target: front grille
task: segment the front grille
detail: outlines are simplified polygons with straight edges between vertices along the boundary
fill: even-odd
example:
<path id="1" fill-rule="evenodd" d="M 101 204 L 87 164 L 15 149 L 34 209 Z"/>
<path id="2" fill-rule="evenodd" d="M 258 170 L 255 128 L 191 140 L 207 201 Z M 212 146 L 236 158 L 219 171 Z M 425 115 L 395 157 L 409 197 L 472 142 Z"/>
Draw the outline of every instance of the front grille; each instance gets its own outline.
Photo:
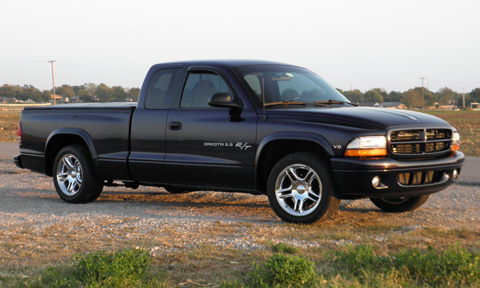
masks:
<path id="1" fill-rule="evenodd" d="M 444 181 L 446 176 L 444 172 L 438 171 L 423 171 L 425 172 L 400 173 L 397 175 L 397 179 L 398 183 L 404 186 L 414 186 L 432 184 L 438 183 Z"/>
<path id="2" fill-rule="evenodd" d="M 449 151 L 451 146 L 452 138 L 452 129 L 410 129 L 408 130 L 395 130 L 390 132 L 389 138 L 390 150 L 393 155 L 401 155 L 412 156 L 427 155 Z"/>

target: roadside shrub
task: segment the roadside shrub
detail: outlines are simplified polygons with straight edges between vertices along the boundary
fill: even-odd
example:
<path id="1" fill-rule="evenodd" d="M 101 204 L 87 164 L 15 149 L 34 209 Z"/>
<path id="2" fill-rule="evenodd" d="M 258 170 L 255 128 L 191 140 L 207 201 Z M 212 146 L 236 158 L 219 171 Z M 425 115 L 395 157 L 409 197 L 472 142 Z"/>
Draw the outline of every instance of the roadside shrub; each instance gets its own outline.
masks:
<path id="1" fill-rule="evenodd" d="M 465 249 L 458 246 L 454 246 L 440 253 L 438 252 L 431 246 L 423 253 L 417 249 L 411 250 L 406 250 L 394 255 L 394 265 L 396 269 L 402 269 L 411 277 L 417 281 L 440 285 L 447 283 L 469 284 L 479 283 L 480 279 L 480 255 L 471 253 Z"/>
<path id="2" fill-rule="evenodd" d="M 272 243 L 271 245 L 272 249 L 273 252 L 280 253 L 294 254 L 298 253 L 299 249 L 299 248 L 294 246 L 283 243 L 279 243 L 275 244 Z"/>
<path id="3" fill-rule="evenodd" d="M 423 252 L 418 249 L 405 249 L 397 253 L 392 253 L 387 256 L 376 255 L 374 249 L 368 245 L 360 245 L 356 246 L 349 246 L 345 250 L 336 252 L 333 258 L 335 264 L 336 272 L 341 275 L 346 273 L 352 277 L 365 284 L 377 283 L 383 278 L 391 283 L 410 283 L 411 285 L 442 286 L 476 286 L 480 281 L 480 255 L 477 253 L 472 253 L 463 248 L 456 246 L 451 247 L 442 252 L 430 247 Z"/>
<path id="4" fill-rule="evenodd" d="M 337 269 L 347 271 L 356 277 L 375 272 L 382 271 L 387 266 L 389 261 L 388 257 L 377 256 L 375 252 L 373 247 L 369 245 L 359 245 L 357 246 L 348 246 L 345 250 L 336 252 L 333 258 Z"/>
<path id="5" fill-rule="evenodd" d="M 264 263 L 262 265 L 254 264 L 254 271 L 249 274 L 250 282 L 247 286 L 252 287 L 308 287 L 313 285 L 318 276 L 315 271 L 315 263 L 303 256 L 289 256 L 281 254 L 276 254 Z"/>
<path id="6" fill-rule="evenodd" d="M 131 285 L 139 281 L 148 269 L 151 263 L 151 257 L 146 250 L 124 250 L 114 254 L 110 254 L 104 251 L 100 251 L 82 256 L 79 260 L 77 266 L 79 277 L 83 283 L 89 286 L 96 286 L 97 282 L 101 287 L 117 287 Z"/>
<path id="7" fill-rule="evenodd" d="M 14 287 L 60 287 L 64 288 L 77 287 L 171 287 L 170 282 L 161 280 L 166 274 L 161 270 L 154 273 L 150 273 L 152 260 L 148 252 L 141 250 L 125 250 L 115 253 L 108 253 L 104 250 L 93 253 L 74 257 L 77 264 L 66 266 L 48 268 L 37 278 L 27 282 L 23 285 L 18 285 Z"/>

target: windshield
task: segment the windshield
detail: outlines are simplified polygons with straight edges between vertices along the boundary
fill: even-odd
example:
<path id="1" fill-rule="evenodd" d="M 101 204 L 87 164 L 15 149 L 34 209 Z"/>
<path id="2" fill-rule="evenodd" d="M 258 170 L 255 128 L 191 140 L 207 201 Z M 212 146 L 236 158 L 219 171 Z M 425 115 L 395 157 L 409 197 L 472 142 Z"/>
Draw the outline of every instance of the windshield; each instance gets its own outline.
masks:
<path id="1" fill-rule="evenodd" d="M 291 101 L 296 102 L 312 103 L 331 100 L 338 101 L 350 102 L 349 100 L 322 79 L 322 78 L 306 69 L 292 66 L 276 65 L 257 65 L 253 66 L 244 66 L 236 68 L 249 87 L 261 104 L 264 98 L 265 104 L 271 103 L 282 102 L 287 103 Z"/>

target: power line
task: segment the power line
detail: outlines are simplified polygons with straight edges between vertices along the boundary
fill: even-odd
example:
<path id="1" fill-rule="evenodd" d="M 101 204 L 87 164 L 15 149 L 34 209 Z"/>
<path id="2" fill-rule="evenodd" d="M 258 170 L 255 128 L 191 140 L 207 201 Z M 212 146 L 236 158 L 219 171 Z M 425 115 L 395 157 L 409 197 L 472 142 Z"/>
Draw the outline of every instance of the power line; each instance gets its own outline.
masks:
<path id="1" fill-rule="evenodd" d="M 1 64 L 21 64 L 38 63 L 43 63 L 46 61 L 42 60 L 44 61 L 0 61 Z"/>

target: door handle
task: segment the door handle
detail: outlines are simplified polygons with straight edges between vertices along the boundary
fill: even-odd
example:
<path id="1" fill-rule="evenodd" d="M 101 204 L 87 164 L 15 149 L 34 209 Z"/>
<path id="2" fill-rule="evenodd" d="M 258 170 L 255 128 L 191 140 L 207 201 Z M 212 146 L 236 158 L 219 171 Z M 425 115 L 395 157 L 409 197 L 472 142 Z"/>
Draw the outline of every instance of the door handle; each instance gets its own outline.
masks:
<path id="1" fill-rule="evenodd" d="M 172 121 L 174 122 L 169 122 L 168 125 L 168 129 L 171 130 L 181 130 L 182 126 L 182 122 L 176 121 Z"/>

